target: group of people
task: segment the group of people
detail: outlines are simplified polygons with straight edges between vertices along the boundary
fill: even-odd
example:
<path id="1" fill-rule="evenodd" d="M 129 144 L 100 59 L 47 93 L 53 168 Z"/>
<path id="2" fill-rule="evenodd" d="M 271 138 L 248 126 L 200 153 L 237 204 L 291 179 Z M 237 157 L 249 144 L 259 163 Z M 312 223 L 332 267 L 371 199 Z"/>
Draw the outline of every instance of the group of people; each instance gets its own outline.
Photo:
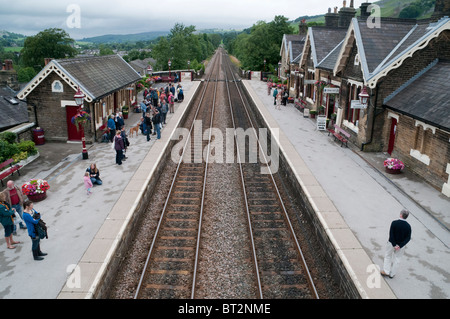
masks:
<path id="1" fill-rule="evenodd" d="M 277 87 L 275 87 L 275 88 L 272 95 L 274 99 L 275 110 L 276 109 L 280 110 L 282 108 L 279 106 L 283 105 L 286 106 L 288 98 L 289 98 L 289 93 L 286 87 L 281 87 L 279 91 Z M 270 96 L 273 85 L 271 80 L 269 80 L 267 84 L 268 90 L 268 95 Z"/>
<path id="2" fill-rule="evenodd" d="M 17 235 L 16 230 L 18 224 L 21 229 L 27 230 L 32 242 L 32 252 L 34 260 L 43 260 L 43 256 L 48 255 L 40 250 L 40 240 L 42 237 L 39 228 L 44 227 L 45 237 L 46 235 L 46 227 L 42 220 L 40 215 L 33 207 L 33 202 L 25 198 L 20 188 L 15 185 L 13 181 L 8 181 L 6 189 L 0 193 L 0 221 L 4 228 L 5 236 L 5 240 L 7 245 L 7 249 L 15 249 L 17 244 L 22 244 L 22 242 L 14 240 L 13 235 Z"/>
<path id="3" fill-rule="evenodd" d="M 100 172 L 95 163 L 93 163 L 86 169 L 85 174 L 83 180 L 84 178 L 84 183 L 86 190 L 88 196 L 92 194 L 92 189 L 94 185 L 95 184 L 100 185 L 104 184 L 100 177 Z"/>

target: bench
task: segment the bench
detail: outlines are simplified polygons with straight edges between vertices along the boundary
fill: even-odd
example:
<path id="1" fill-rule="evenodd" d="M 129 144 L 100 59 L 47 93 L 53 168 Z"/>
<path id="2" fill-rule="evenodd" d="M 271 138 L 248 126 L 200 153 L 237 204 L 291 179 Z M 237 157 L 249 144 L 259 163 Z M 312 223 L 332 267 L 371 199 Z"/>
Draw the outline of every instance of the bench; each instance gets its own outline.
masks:
<path id="1" fill-rule="evenodd" d="M 17 171 L 20 177 L 20 171 L 19 171 L 22 166 L 17 164 L 13 166 L 13 164 L 11 164 L 15 161 L 12 159 L 10 159 L 0 164 L 0 178 L 2 186 L 4 186 L 3 179 L 4 179 L 10 175 L 14 175 L 12 174 Z M 1 171 L 3 168 L 8 166 L 8 165 L 11 167 L 3 171 Z"/>
<path id="2" fill-rule="evenodd" d="M 334 128 L 328 128 L 328 135 L 330 135 L 330 132 L 334 137 L 336 141 L 337 138 L 340 142 L 341 140 L 341 148 L 344 144 L 345 142 L 346 147 L 348 147 L 347 142 L 351 135 L 343 129 L 336 124 L 333 125 Z"/>
<path id="3" fill-rule="evenodd" d="M 302 100 L 299 101 L 301 102 L 296 101 L 298 102 L 294 102 L 296 103 L 294 104 L 297 109 L 302 112 L 303 112 L 306 105 L 307 105 L 306 102 L 305 102 Z"/>
<path id="4" fill-rule="evenodd" d="M 162 76 L 161 79 L 162 82 L 169 82 L 173 83 L 175 79 L 175 77 L 171 76 L 172 77 L 166 76 Z"/>

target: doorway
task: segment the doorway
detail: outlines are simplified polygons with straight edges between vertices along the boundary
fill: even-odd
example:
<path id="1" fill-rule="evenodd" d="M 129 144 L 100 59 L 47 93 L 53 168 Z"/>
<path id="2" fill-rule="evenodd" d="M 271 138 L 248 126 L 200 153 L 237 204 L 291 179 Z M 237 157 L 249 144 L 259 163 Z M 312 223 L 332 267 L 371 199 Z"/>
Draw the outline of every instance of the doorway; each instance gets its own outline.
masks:
<path id="1" fill-rule="evenodd" d="M 66 119 L 68 134 L 68 140 L 71 141 L 81 141 L 81 130 L 77 130 L 76 126 L 72 123 L 72 119 L 78 112 L 78 106 L 66 106 Z"/>
<path id="2" fill-rule="evenodd" d="M 391 126 L 389 139 L 388 150 L 388 154 L 391 155 L 393 151 L 395 143 L 396 130 L 397 124 L 397 119 L 395 118 L 391 118 Z"/>

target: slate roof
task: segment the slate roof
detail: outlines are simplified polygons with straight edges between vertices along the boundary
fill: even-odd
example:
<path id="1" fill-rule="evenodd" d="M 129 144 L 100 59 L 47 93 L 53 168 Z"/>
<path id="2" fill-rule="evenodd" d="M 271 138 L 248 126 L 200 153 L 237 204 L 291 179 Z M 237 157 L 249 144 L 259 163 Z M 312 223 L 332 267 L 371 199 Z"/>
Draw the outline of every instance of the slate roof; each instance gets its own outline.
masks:
<path id="1" fill-rule="evenodd" d="M 317 65 L 317 68 L 326 70 L 331 71 L 333 71 L 342 46 L 344 41 L 343 39 L 323 60 Z"/>
<path id="2" fill-rule="evenodd" d="M 20 124 L 25 123 L 29 121 L 28 117 L 27 104 L 19 100 L 14 98 L 16 92 L 11 89 L 7 87 L 0 87 L 0 130 L 2 130 L 19 125 Z"/>
<path id="3" fill-rule="evenodd" d="M 91 57 L 87 57 L 68 59 L 55 60 L 50 63 L 54 63 L 60 68 L 68 74 L 84 88 L 88 91 L 94 100 L 99 99 L 111 93 L 132 83 L 139 81 L 141 77 L 127 62 L 117 55 L 108 55 L 110 56 Z"/>
<path id="4" fill-rule="evenodd" d="M 310 27 L 310 34 L 311 48 L 315 67 L 335 49 L 337 45 L 339 45 L 345 37 L 347 32 L 347 28 L 338 28 L 322 27 Z"/>
<path id="5" fill-rule="evenodd" d="M 380 23 L 380 27 L 369 28 L 365 20 L 358 20 L 358 26 L 361 37 L 369 73 L 372 73 L 380 64 L 401 42 L 416 24 L 416 20 L 408 21 L 404 21 L 384 19 Z"/>
<path id="6" fill-rule="evenodd" d="M 412 79 L 386 99 L 384 103 L 388 108 L 409 116 L 446 131 L 450 132 L 450 101 L 448 92 L 450 91 L 450 61 L 436 61 L 435 63 Z"/>
<path id="7" fill-rule="evenodd" d="M 296 63 L 296 61 L 298 61 L 301 54 L 303 50 L 303 48 L 305 41 L 305 37 L 302 35 L 295 35 L 285 34 L 283 38 L 283 43 L 285 47 L 285 51 L 289 53 L 290 59 L 290 63 Z"/>

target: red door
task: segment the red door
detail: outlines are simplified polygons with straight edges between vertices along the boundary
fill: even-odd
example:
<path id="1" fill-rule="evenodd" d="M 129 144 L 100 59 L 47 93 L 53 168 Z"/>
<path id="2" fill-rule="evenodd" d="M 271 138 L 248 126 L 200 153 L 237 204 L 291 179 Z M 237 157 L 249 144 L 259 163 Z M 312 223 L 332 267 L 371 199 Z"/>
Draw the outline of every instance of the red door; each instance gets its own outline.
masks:
<path id="1" fill-rule="evenodd" d="M 388 154 L 392 154 L 394 148 L 396 131 L 397 121 L 395 118 L 391 118 L 391 127 L 389 140 L 388 149 Z"/>
<path id="2" fill-rule="evenodd" d="M 76 106 L 66 106 L 66 118 L 68 134 L 68 140 L 71 141 L 81 141 L 81 130 L 77 130 L 76 126 L 71 122 L 72 118 L 76 115 L 78 111 L 78 107 Z"/>

